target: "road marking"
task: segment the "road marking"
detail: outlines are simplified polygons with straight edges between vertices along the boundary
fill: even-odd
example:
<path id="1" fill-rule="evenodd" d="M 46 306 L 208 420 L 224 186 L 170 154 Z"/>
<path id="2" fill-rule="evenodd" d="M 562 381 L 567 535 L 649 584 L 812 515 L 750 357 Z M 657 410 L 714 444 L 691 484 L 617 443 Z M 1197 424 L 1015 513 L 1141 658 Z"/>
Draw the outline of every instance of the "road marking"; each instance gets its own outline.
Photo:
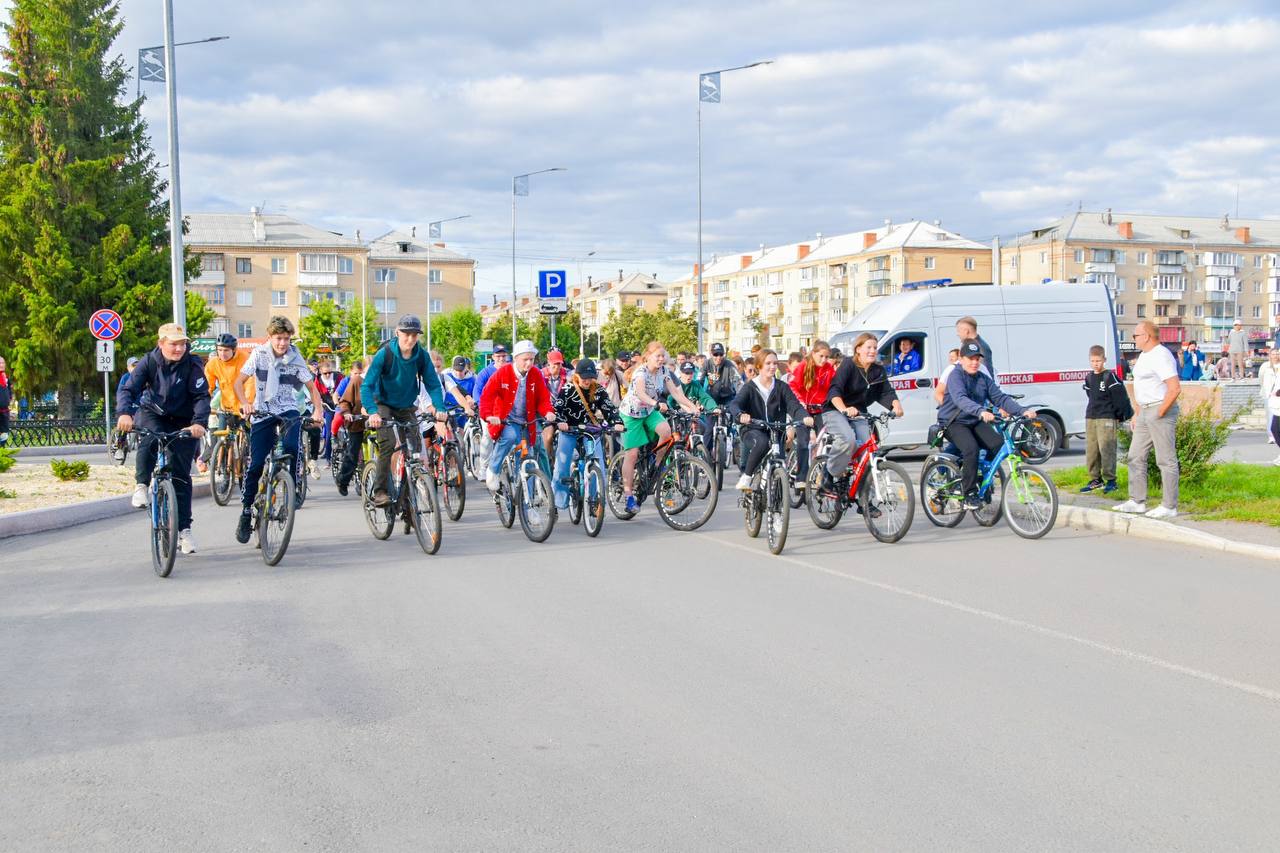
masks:
<path id="1" fill-rule="evenodd" d="M 844 579 L 872 588 L 931 604 L 1044 636 L 1103 652 L 1113 656 L 1147 665 L 1262 698 L 1274 702 L 1280 702 L 1280 691 L 1221 676 L 1144 653 L 1118 647 L 948 599 L 812 563 L 793 557 L 781 555 L 773 558 L 804 568 Z M 711 541 L 759 556 L 761 551 L 744 543 L 708 536 Z"/>

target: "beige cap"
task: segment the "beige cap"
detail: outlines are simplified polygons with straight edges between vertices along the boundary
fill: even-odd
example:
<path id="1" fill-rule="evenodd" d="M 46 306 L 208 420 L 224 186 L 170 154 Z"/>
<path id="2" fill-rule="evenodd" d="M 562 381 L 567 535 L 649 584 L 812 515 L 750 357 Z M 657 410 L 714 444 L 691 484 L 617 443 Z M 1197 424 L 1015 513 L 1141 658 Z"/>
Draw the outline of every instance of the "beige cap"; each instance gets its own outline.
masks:
<path id="1" fill-rule="evenodd" d="M 159 329 L 158 339 L 162 341 L 184 341 L 188 340 L 187 334 L 182 326 L 174 323 L 163 324 Z"/>

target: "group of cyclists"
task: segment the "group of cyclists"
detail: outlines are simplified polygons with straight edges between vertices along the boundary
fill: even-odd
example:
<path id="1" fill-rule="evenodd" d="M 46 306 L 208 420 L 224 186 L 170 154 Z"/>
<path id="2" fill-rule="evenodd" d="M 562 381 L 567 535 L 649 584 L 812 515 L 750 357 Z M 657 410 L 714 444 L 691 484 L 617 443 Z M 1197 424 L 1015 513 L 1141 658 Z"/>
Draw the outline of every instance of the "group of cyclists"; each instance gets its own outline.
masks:
<path id="1" fill-rule="evenodd" d="M 737 466 L 736 490 L 748 506 L 770 447 L 770 427 L 784 427 L 790 461 L 787 501 L 839 501 L 850 495 L 856 454 L 867 447 L 876 422 L 869 412 L 874 404 L 900 418 L 903 410 L 890 380 L 894 370 L 920 356 L 905 348 L 882 364 L 875 335 L 861 334 L 845 356 L 821 341 L 782 362 L 775 351 L 759 347 L 744 360 L 731 359 L 719 342 L 704 356 L 681 352 L 673 365 L 663 344 L 654 340 L 638 353 L 620 352 L 613 361 L 567 360 L 554 348 L 543 356 L 528 339 L 495 348 L 492 361 L 476 374 L 467 356 L 456 356 L 449 367 L 421 345 L 423 326 L 417 316 L 404 315 L 389 340 L 367 360 L 355 360 L 344 377 L 327 358 L 320 366 L 305 359 L 294 342 L 295 325 L 282 315 L 270 318 L 266 342 L 242 351 L 233 335 L 221 334 L 207 363 L 190 353 L 184 329 L 171 323 L 160 327 L 156 348 L 135 364 L 119 385 L 117 430 L 126 434 L 135 423 L 155 432 L 183 431 L 184 440 L 172 444 L 179 550 L 192 554 L 191 467 L 212 420 L 217 435 L 247 430 L 246 458 L 239 467 L 241 510 L 233 531 L 238 543 L 250 541 L 263 472 L 273 452 L 295 461 L 294 478 L 308 477 L 300 444 L 305 430 L 315 436 L 311 455 L 327 461 L 339 494 L 346 496 L 356 477 L 366 513 L 393 512 L 389 483 L 396 448 L 417 459 L 426 449 L 452 443 L 461 471 L 444 470 L 443 478 L 472 476 L 485 484 L 503 514 L 503 500 L 538 501 L 538 490 L 510 483 L 509 455 L 532 456 L 550 483 L 546 506 L 530 507 L 551 517 L 576 505 L 575 467 L 591 456 L 600 471 L 609 471 L 610 505 L 619 518 L 633 518 L 645 497 L 636 493 L 637 467 L 642 459 L 659 466 L 673 444 L 696 452 L 709 465 L 668 474 L 669 490 L 685 489 L 688 501 L 720 488 L 705 472 Z M 991 355 L 970 317 L 956 325 L 960 343 L 940 384 L 938 427 L 959 462 L 957 499 L 963 510 L 980 510 L 979 461 L 996 455 L 1005 440 L 995 421 L 1035 415 L 999 388 L 990 369 Z M 154 440 L 140 444 L 135 506 L 145 506 Z M 878 515 L 885 496 L 874 490 L 858 494 L 858 512 Z M 208 470 L 208 449 L 199 455 L 198 469 Z M 661 500 L 669 512 L 679 500 L 668 494 Z M 401 429 L 406 441 L 398 445 L 392 427 Z"/>

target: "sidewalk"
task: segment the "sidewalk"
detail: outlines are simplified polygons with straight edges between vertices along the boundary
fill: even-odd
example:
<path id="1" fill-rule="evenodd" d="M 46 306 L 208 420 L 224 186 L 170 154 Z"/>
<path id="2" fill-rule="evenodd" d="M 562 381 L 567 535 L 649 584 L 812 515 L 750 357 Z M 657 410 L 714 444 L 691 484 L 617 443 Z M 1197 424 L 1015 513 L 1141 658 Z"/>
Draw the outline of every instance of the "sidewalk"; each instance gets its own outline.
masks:
<path id="1" fill-rule="evenodd" d="M 1229 541 L 1280 548 L 1280 527 L 1234 521 L 1198 520 L 1181 513 L 1175 518 L 1162 523 L 1222 538 Z M 1106 511 L 1120 519 L 1143 517 L 1114 513 L 1111 508 L 1125 500 L 1125 496 L 1103 498 L 1060 490 L 1059 497 L 1063 506 L 1075 506 Z"/>

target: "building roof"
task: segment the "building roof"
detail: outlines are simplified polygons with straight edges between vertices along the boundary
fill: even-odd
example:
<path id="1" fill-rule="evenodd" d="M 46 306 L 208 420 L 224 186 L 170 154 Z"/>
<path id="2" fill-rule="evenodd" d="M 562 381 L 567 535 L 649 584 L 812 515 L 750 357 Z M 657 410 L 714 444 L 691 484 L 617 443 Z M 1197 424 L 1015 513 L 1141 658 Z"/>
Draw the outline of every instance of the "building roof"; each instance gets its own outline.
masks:
<path id="1" fill-rule="evenodd" d="M 370 259 L 375 260 L 420 261 L 425 262 L 430 257 L 431 262 L 467 262 L 471 259 L 438 243 L 424 240 L 404 231 L 393 230 L 370 241 Z M 400 249 L 403 244 L 407 251 Z"/>
<path id="2" fill-rule="evenodd" d="M 604 295 L 648 293 L 654 293 L 665 294 L 668 286 L 657 280 L 654 276 L 642 273 L 634 273 L 620 281 L 611 281 L 608 289 L 604 291 Z"/>
<path id="3" fill-rule="evenodd" d="M 752 261 L 745 271 L 754 272 L 794 266 L 800 266 L 863 254 L 870 254 L 904 248 L 960 249 L 974 251 L 989 251 L 990 247 L 926 222 L 915 220 L 904 223 L 842 234 L 827 238 L 805 240 L 751 252 Z M 731 254 L 709 267 L 704 277 L 731 274 L 740 270 L 740 254 Z M 799 255 L 800 246 L 808 246 L 810 251 L 803 259 Z M 866 246 L 866 234 L 874 235 L 875 242 Z M 728 263 L 727 268 L 720 268 L 720 263 Z"/>
<path id="4" fill-rule="evenodd" d="M 192 213 L 185 216 L 188 230 L 183 243 L 193 246 L 254 246 L 300 248 L 361 248 L 357 240 L 300 222 L 285 214 L 258 214 L 251 213 Z M 259 225 L 255 234 L 255 219 Z"/>
<path id="5" fill-rule="evenodd" d="M 899 248 L 921 248 L 958 249 L 980 251 L 989 251 L 991 247 L 946 230 L 937 225 L 915 220 L 900 225 L 890 226 L 885 234 L 881 235 L 875 244 L 866 251 L 871 252 Z"/>
<path id="6" fill-rule="evenodd" d="M 1221 217 L 1198 217 L 1081 211 L 1067 216 L 1019 236 L 1017 242 L 1021 244 L 1040 242 L 1048 239 L 1077 241 L 1184 245 L 1190 248 L 1200 245 L 1271 248 L 1280 247 L 1280 220 Z M 1121 223 L 1132 223 L 1133 238 L 1122 237 L 1120 230 Z M 1249 228 L 1249 241 L 1244 243 L 1237 229 Z"/>

